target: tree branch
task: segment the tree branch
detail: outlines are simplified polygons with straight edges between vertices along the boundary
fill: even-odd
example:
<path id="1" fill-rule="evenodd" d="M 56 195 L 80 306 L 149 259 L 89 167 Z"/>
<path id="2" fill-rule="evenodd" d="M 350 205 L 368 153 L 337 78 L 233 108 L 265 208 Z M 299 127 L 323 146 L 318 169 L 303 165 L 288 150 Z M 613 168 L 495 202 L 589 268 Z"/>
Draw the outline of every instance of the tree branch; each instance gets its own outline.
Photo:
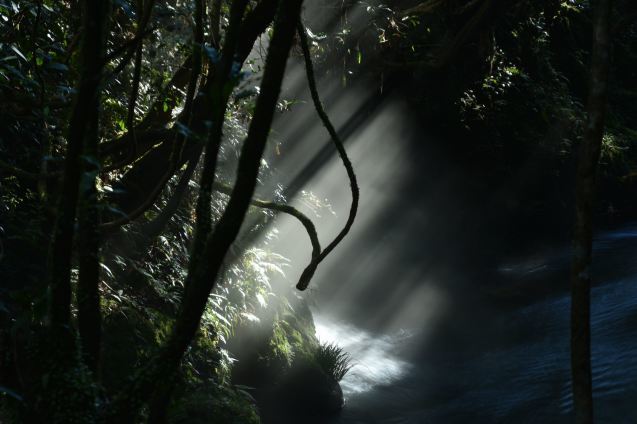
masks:
<path id="1" fill-rule="evenodd" d="M 140 20 L 135 38 L 132 40 L 123 57 L 113 71 L 110 72 L 105 78 L 105 80 L 110 80 L 125 68 L 135 53 L 139 44 L 141 44 L 146 33 L 146 28 L 150 19 L 155 2 L 155 0 L 146 0 L 145 6 L 142 17 Z M 151 29 L 148 33 L 152 33 Z"/>
<path id="2" fill-rule="evenodd" d="M 195 236 L 192 250 L 193 252 L 190 267 L 193 268 L 197 266 L 198 251 L 203 250 L 205 244 L 212 227 L 212 219 L 210 207 L 213 186 L 217 165 L 217 160 L 223 133 L 223 125 L 231 89 L 227 89 L 235 55 L 236 46 L 240 33 L 242 19 L 248 3 L 244 1 L 235 1 L 232 6 L 230 13 L 229 23 L 223 48 L 221 60 L 210 85 L 209 94 L 209 100 L 212 113 L 212 127 L 205 148 L 204 162 L 200 185 L 200 192 L 197 205 L 197 218 Z"/>
<path id="3" fill-rule="evenodd" d="M 306 31 L 300 19 L 297 24 L 297 32 L 298 32 L 306 66 L 306 71 L 312 99 L 318 115 L 331 137 L 346 170 L 350 183 L 350 187 L 352 198 L 348 219 L 344 227 L 330 244 L 323 250 L 319 256 L 313 258 L 310 263 L 303 272 L 296 287 L 300 290 L 305 290 L 308 286 L 318 266 L 336 246 L 340 243 L 350 230 L 354 222 L 358 208 L 359 198 L 359 189 L 356 176 L 342 141 L 338 135 L 323 107 L 318 92 L 306 32 Z"/>
<path id="4" fill-rule="evenodd" d="M 297 219 L 304 227 L 310 239 L 313 249 L 312 254 L 312 258 L 318 258 L 321 253 L 321 248 L 316 229 L 311 219 L 297 209 L 289 205 L 281 203 L 256 199 L 252 199 L 250 203 L 256 207 L 281 212 L 287 214 Z M 219 192 L 230 196 L 232 192 L 232 187 L 216 181 L 213 188 Z"/>

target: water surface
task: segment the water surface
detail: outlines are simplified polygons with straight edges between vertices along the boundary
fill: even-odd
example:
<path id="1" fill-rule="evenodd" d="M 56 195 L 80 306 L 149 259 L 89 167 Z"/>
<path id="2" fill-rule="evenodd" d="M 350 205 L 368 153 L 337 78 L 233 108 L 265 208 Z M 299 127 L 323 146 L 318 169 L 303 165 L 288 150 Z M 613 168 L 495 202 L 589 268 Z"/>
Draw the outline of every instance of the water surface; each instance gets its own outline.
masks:
<path id="1" fill-rule="evenodd" d="M 412 327 L 384 334 L 327 319 L 317 312 L 317 328 L 320 339 L 339 342 L 355 358 L 356 364 L 342 382 L 347 404 L 341 416 L 330 422 L 367 424 L 432 423 L 567 423 L 571 421 L 572 403 L 570 387 L 569 348 L 569 314 L 570 300 L 564 282 L 568 277 L 569 249 L 564 247 L 535 253 L 526 257 L 500 264 L 493 272 L 485 295 L 473 297 L 475 314 L 453 312 L 453 298 L 447 312 L 435 322 L 445 331 L 422 333 L 416 321 Z M 634 383 L 637 379 L 637 225 L 627 225 L 619 229 L 601 233 L 595 240 L 595 274 L 597 282 L 592 291 L 593 381 L 597 423 L 637 423 L 637 387 Z M 521 291 L 534 286 L 543 286 L 542 294 L 525 301 L 523 296 L 516 296 L 516 288 Z"/>

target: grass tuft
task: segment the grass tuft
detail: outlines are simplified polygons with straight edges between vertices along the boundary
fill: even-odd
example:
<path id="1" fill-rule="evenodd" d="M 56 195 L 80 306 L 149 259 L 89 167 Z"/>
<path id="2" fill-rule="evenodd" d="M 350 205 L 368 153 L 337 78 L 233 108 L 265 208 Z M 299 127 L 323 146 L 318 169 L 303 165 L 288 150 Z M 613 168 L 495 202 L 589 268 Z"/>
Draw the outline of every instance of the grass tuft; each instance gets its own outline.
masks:
<path id="1" fill-rule="evenodd" d="M 332 343 L 321 343 L 316 350 L 314 355 L 314 359 L 320 368 L 328 375 L 339 381 L 350 371 L 353 365 L 351 361 L 351 357 L 349 353 L 345 352 L 340 346 Z"/>

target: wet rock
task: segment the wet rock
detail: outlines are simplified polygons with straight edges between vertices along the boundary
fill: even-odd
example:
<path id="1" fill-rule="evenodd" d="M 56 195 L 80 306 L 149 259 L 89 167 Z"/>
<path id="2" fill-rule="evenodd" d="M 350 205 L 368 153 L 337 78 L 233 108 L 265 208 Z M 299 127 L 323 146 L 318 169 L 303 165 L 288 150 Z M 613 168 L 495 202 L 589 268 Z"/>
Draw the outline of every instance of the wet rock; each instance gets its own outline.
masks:
<path id="1" fill-rule="evenodd" d="M 316 365 L 310 362 L 303 362 L 294 366 L 287 375 L 283 377 L 275 391 L 277 398 L 281 400 L 285 399 L 284 403 L 287 404 L 288 408 L 298 413 L 301 412 L 310 415 L 329 415 L 337 413 L 341 410 L 344 405 L 343 393 L 339 383 L 332 377 L 326 374 Z"/>

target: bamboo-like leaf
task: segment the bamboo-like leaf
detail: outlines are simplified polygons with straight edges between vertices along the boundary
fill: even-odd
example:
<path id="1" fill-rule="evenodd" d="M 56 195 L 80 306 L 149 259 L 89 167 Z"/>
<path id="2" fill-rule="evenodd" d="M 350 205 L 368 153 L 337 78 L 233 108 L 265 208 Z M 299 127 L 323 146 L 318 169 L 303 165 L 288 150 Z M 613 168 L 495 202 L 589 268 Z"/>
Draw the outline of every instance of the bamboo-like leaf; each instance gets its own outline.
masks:
<path id="1" fill-rule="evenodd" d="M 28 62 L 28 60 L 24 54 L 14 45 L 10 45 L 11 49 L 21 58 L 26 62 Z"/>

